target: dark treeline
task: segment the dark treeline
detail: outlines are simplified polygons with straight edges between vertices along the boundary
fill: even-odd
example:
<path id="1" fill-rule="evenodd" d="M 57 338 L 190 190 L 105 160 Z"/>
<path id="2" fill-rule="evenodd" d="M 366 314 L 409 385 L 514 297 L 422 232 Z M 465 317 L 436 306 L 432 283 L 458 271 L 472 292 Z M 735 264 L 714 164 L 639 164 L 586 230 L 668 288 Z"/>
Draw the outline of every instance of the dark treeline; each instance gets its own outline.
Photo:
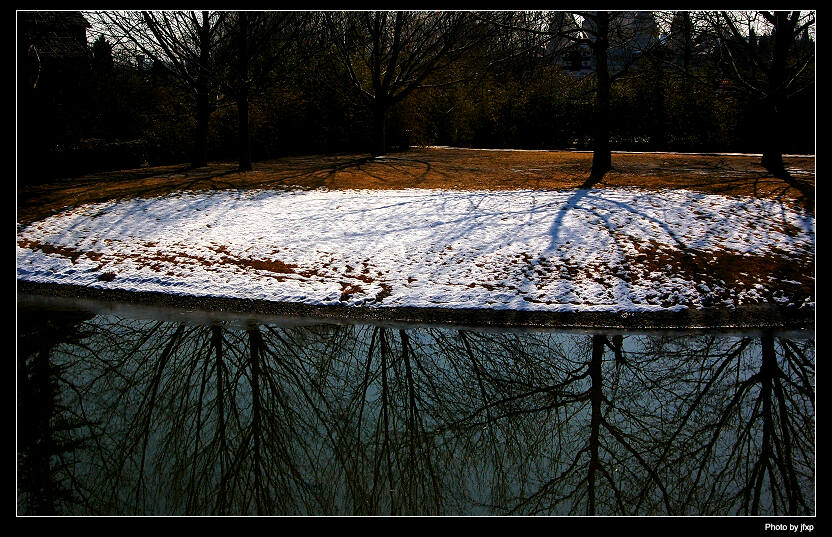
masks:
<path id="1" fill-rule="evenodd" d="M 255 161 L 295 154 L 366 152 L 378 155 L 416 145 L 443 145 L 486 148 L 591 149 L 596 155 L 592 175 L 602 176 L 610 167 L 609 150 L 729 151 L 766 153 L 762 163 L 774 173 L 783 173 L 782 153 L 814 153 L 814 12 L 460 12 L 18 12 L 18 113 L 19 179 L 30 181 L 102 170 L 186 162 L 198 167 L 210 160 L 238 160 L 245 171 Z"/>

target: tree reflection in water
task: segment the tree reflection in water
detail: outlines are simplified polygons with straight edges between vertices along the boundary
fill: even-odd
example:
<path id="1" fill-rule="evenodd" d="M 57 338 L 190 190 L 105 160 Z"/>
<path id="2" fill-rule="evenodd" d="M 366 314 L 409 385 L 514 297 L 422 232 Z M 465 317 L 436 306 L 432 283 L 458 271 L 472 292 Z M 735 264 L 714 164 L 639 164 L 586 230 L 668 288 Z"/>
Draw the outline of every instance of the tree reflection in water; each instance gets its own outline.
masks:
<path id="1" fill-rule="evenodd" d="M 20 513 L 113 514 L 552 514 L 709 515 L 814 514 L 814 340 L 766 332 L 732 335 L 708 333 L 647 334 L 478 330 L 444 327 L 341 324 L 208 323 L 137 320 L 110 315 L 76 315 L 43 323 L 43 311 L 36 322 L 24 314 L 19 329 L 18 501 Z"/>

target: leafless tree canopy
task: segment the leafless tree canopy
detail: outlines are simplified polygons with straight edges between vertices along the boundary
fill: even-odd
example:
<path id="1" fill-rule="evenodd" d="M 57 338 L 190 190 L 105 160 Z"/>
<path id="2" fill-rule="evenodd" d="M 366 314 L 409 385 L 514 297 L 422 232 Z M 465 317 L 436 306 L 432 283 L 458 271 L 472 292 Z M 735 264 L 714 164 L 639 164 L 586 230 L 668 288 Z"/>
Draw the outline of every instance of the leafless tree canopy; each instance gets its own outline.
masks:
<path id="1" fill-rule="evenodd" d="M 32 149 L 32 161 L 39 162 L 59 145 L 71 148 L 83 138 L 132 139 L 181 159 L 185 150 L 196 167 L 213 158 L 238 157 L 243 171 L 250 168 L 252 159 L 336 151 L 370 152 L 377 157 L 410 144 L 549 149 L 592 149 L 594 158 L 586 186 L 599 182 L 613 166 L 613 149 L 764 153 L 760 163 L 776 176 L 792 180 L 782 162 L 783 153 L 811 153 L 814 147 L 815 11 L 299 11 L 98 11 L 64 17 L 95 43 L 92 74 L 78 71 L 75 91 L 50 58 L 63 53 L 66 60 L 83 64 L 82 42 L 68 48 L 69 33 L 57 44 L 27 29 L 19 53 L 24 76 L 23 109 L 40 128 L 24 130 L 22 138 Z"/>

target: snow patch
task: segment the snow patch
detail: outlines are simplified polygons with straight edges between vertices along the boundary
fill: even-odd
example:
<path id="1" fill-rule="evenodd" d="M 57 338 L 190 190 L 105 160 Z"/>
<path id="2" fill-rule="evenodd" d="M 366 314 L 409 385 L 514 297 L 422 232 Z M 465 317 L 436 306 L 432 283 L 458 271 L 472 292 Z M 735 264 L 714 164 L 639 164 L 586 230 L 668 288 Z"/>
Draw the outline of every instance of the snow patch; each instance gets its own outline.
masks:
<path id="1" fill-rule="evenodd" d="M 715 300 L 731 304 L 761 300 L 765 289 L 754 286 L 732 291 L 725 282 L 703 281 L 696 275 L 681 273 L 663 259 L 694 251 L 698 255 L 791 256 L 814 259 L 814 216 L 773 200 L 705 194 L 682 190 L 647 191 L 633 188 L 545 191 L 348 190 L 183 192 L 153 199 L 134 199 L 84 205 L 32 224 L 17 233 L 17 275 L 20 280 L 81 285 L 88 287 L 322 304 L 569 311 L 675 311 L 706 306 Z M 651 256 L 662 255 L 662 263 L 646 271 Z M 814 300 L 799 299 L 804 307 L 814 307 Z M 774 300 L 784 303 L 791 299 L 778 294 Z"/>

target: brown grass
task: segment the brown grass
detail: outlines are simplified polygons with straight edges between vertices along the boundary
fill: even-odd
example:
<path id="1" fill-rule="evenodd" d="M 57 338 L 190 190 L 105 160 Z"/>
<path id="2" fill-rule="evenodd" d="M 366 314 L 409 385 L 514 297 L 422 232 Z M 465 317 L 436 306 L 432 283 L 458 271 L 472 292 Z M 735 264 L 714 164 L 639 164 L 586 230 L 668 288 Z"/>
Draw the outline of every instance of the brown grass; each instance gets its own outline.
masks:
<path id="1" fill-rule="evenodd" d="M 129 260 L 141 267 L 148 267 L 160 273 L 166 267 L 177 267 L 185 262 L 210 268 L 217 265 L 233 265 L 249 270 L 256 270 L 263 274 L 276 278 L 280 281 L 284 281 L 287 274 L 298 274 L 307 278 L 319 275 L 316 270 L 296 271 L 297 266 L 274 259 L 256 259 L 226 255 L 228 251 L 224 245 L 214 249 L 218 253 L 223 255 L 218 259 L 209 259 L 183 251 L 174 253 L 153 252 L 144 255 L 135 253 L 110 254 L 105 258 L 103 253 L 56 245 L 28 239 L 21 239 L 16 242 L 19 247 L 67 257 L 74 265 L 82 255 L 94 261 L 100 261 L 99 271 L 105 267 L 116 268 L 123 262 Z M 116 275 L 113 271 L 98 275 L 99 281 L 113 281 Z M 156 243 L 146 242 L 147 246 L 154 248 Z"/>
<path id="2" fill-rule="evenodd" d="M 22 239 L 17 241 L 18 247 L 34 250 L 40 250 L 47 254 L 55 254 L 69 258 L 74 265 L 80 257 L 84 256 L 94 261 L 100 261 L 102 254 L 95 252 L 78 249 L 76 248 L 50 244 L 28 239 Z"/>
<path id="3" fill-rule="evenodd" d="M 437 189 L 559 189 L 580 187 L 587 181 L 591 164 L 592 153 L 560 151 L 488 151 L 442 148 L 421 148 L 376 159 L 358 154 L 323 155 L 291 157 L 255 163 L 253 171 L 239 172 L 235 163 L 219 162 L 195 170 L 183 165 L 166 166 L 102 173 L 40 185 L 17 188 L 17 222 L 24 225 L 77 205 L 120 198 L 157 196 L 183 190 L 204 190 L 234 188 L 264 188 L 393 189 L 414 188 Z M 742 156 L 615 153 L 613 157 L 613 169 L 593 188 L 634 187 L 653 189 L 687 189 L 709 193 L 775 198 L 802 203 L 812 209 L 815 174 L 814 157 L 786 157 L 786 167 L 795 170 L 793 181 L 788 182 L 774 177 L 759 165 L 759 156 Z"/>
<path id="4" fill-rule="evenodd" d="M 375 160 L 365 155 L 335 155 L 292 157 L 256 163 L 252 172 L 238 172 L 234 163 L 213 163 L 198 170 L 179 165 L 103 173 L 18 189 L 17 222 L 23 226 L 81 204 L 123 198 L 157 196 L 184 190 L 317 188 L 340 189 L 565 189 L 586 186 L 592 153 L 556 151 L 484 151 L 425 147 Z M 814 209 L 815 163 L 813 157 L 786 157 L 786 167 L 794 171 L 791 180 L 776 179 L 759 165 L 759 157 L 743 156 L 614 153 L 612 170 L 591 188 L 636 187 L 647 189 L 686 189 L 707 193 L 772 198 Z M 722 292 L 709 294 L 714 301 L 736 300 L 737 293 L 758 288 L 777 290 L 797 304 L 814 296 L 814 259 L 783 255 L 767 256 L 675 250 L 648 243 L 615 271 L 626 281 L 637 281 L 670 267 L 674 273 Z M 150 250 L 147 255 L 128 254 L 103 258 L 101 253 L 19 239 L 19 246 L 69 258 L 74 264 L 82 256 L 99 263 L 100 281 L 117 279 L 120 262 L 127 261 L 168 273 L 182 263 L 235 265 L 282 281 L 288 277 L 321 278 L 335 270 L 325 258 L 317 268 L 303 270 L 277 259 L 256 259 L 233 256 L 224 245 L 216 246 L 210 259 L 183 252 L 156 252 L 156 243 L 145 244 Z M 590 277 L 605 285 L 607 268 L 588 265 L 580 267 L 522 254 L 515 260 L 517 268 L 541 286 L 556 273 L 573 279 Z M 377 283 L 382 287 L 374 299 L 380 303 L 393 292 L 378 270 L 371 274 L 369 258 L 341 273 L 341 301 L 366 293 L 365 286 Z M 495 282 L 468 282 L 489 289 L 513 290 L 495 277 Z M 667 306 L 673 305 L 670 298 L 655 296 L 655 300 Z M 786 233 L 795 234 L 797 229 L 782 229 Z M 526 297 L 531 302 L 544 298 Z"/>
<path id="5" fill-rule="evenodd" d="M 801 304 L 807 299 L 814 299 L 814 264 L 812 258 L 791 255 L 785 252 L 779 252 L 775 255 L 769 254 L 744 253 L 725 250 L 714 252 L 706 252 L 693 249 L 680 250 L 667 248 L 655 243 L 650 243 L 640 248 L 637 256 L 629 262 L 627 268 L 632 279 L 644 279 L 651 273 L 665 271 L 667 266 L 672 267 L 673 274 L 707 286 L 712 291 L 704 295 L 710 302 L 730 300 L 737 306 L 738 293 L 752 291 L 758 284 L 764 291 L 764 300 L 772 301 L 774 291 L 788 297 L 791 303 Z M 723 289 L 724 296 L 716 292 L 717 287 Z M 784 282 L 800 282 L 788 284 Z"/>

